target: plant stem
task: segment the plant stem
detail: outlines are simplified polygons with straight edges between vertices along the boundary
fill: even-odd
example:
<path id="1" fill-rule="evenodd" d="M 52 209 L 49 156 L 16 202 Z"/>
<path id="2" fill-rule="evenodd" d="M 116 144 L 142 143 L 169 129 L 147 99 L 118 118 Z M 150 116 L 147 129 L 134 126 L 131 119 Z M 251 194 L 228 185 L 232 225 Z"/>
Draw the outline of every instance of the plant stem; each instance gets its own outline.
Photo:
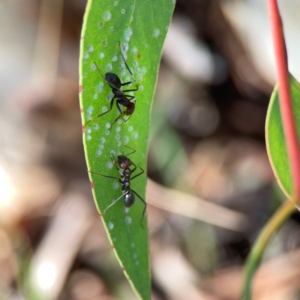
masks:
<path id="1" fill-rule="evenodd" d="M 265 250 L 271 239 L 280 228 L 295 209 L 294 205 L 294 201 L 290 201 L 288 198 L 276 212 L 270 220 L 264 227 L 256 241 L 246 262 L 245 271 L 245 276 L 242 300 L 251 300 L 251 290 L 253 278 L 257 268 L 261 260 L 261 258 Z"/>

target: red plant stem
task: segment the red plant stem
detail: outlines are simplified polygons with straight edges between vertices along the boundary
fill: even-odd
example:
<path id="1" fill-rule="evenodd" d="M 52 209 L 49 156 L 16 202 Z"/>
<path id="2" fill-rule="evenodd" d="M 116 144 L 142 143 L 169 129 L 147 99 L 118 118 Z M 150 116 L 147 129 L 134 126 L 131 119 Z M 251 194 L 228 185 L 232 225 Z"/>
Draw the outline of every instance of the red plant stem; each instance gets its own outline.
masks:
<path id="1" fill-rule="evenodd" d="M 287 63 L 287 55 L 283 33 L 283 29 L 281 19 L 279 13 L 277 2 L 276 0 L 268 0 L 270 17 L 273 36 L 279 84 L 279 94 L 281 113 L 285 136 L 289 158 L 293 181 L 293 194 L 299 201 L 300 197 L 300 160 L 299 147 L 296 128 L 294 120 L 292 104 L 290 91 L 288 70 Z"/>

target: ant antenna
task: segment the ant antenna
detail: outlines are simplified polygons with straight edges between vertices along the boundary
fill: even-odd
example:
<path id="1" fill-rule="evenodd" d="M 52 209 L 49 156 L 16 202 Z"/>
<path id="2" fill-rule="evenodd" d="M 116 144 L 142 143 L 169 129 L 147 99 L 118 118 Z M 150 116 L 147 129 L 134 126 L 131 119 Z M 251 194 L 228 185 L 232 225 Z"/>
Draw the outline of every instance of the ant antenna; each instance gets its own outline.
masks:
<path id="1" fill-rule="evenodd" d="M 119 41 L 120 52 L 123 60 L 127 69 L 132 76 L 133 76 L 133 74 L 126 62 L 125 58 L 122 52 L 121 46 L 121 42 Z"/>
<path id="2" fill-rule="evenodd" d="M 100 69 L 96 63 L 95 61 L 94 64 L 98 70 L 105 81 L 106 81 L 106 80 L 102 73 Z"/>

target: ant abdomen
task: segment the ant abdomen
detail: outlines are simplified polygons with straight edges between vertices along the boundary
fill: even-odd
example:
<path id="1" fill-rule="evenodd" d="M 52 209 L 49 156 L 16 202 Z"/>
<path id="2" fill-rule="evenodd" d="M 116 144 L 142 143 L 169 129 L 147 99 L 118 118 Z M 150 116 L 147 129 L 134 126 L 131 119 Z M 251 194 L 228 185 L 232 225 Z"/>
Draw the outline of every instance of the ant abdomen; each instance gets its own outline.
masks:
<path id="1" fill-rule="evenodd" d="M 135 200 L 134 194 L 130 191 L 129 193 L 125 194 L 124 199 L 124 203 L 125 207 L 130 207 L 134 204 Z"/>
<path id="2" fill-rule="evenodd" d="M 135 103 L 131 102 L 129 102 L 129 103 L 126 110 L 125 109 L 125 114 L 128 115 L 132 115 L 134 113 L 135 109 Z"/>

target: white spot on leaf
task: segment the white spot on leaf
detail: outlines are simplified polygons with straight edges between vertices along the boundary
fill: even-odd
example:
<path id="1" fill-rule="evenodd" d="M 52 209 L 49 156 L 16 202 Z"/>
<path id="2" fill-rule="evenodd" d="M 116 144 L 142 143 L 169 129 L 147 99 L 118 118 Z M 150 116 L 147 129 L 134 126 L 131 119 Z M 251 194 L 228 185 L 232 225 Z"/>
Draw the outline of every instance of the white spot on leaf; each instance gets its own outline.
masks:
<path id="1" fill-rule="evenodd" d="M 138 132 L 134 132 L 132 136 L 134 137 L 132 138 L 136 140 L 137 138 L 138 140 Z"/>
<path id="2" fill-rule="evenodd" d="M 88 134 L 92 133 L 92 129 L 90 127 L 86 128 L 87 135 Z"/>
<path id="3" fill-rule="evenodd" d="M 104 14 L 104 19 L 105 21 L 109 21 L 110 20 L 112 16 L 110 12 L 111 11 L 106 11 Z"/>
<path id="4" fill-rule="evenodd" d="M 132 218 L 128 216 L 125 218 L 126 225 L 127 224 L 131 224 L 132 222 Z"/>
<path id="5" fill-rule="evenodd" d="M 133 33 L 132 28 L 128 27 L 130 28 L 125 29 L 125 36 L 127 36 L 131 37 Z"/>
<path id="6" fill-rule="evenodd" d="M 107 64 L 106 68 L 108 71 L 112 71 L 113 67 L 112 68 L 112 64 Z"/>
<path id="7" fill-rule="evenodd" d="M 132 54 L 136 54 L 137 52 L 138 51 L 136 47 L 133 47 L 132 52 Z"/>
<path id="8" fill-rule="evenodd" d="M 94 107 L 93 106 L 89 106 L 87 110 L 88 115 L 89 114 L 93 114 L 92 113 L 94 109 Z"/>
<path id="9" fill-rule="evenodd" d="M 157 28 L 155 28 L 153 32 L 153 36 L 156 37 L 158 37 L 160 33 L 160 30 Z"/>

